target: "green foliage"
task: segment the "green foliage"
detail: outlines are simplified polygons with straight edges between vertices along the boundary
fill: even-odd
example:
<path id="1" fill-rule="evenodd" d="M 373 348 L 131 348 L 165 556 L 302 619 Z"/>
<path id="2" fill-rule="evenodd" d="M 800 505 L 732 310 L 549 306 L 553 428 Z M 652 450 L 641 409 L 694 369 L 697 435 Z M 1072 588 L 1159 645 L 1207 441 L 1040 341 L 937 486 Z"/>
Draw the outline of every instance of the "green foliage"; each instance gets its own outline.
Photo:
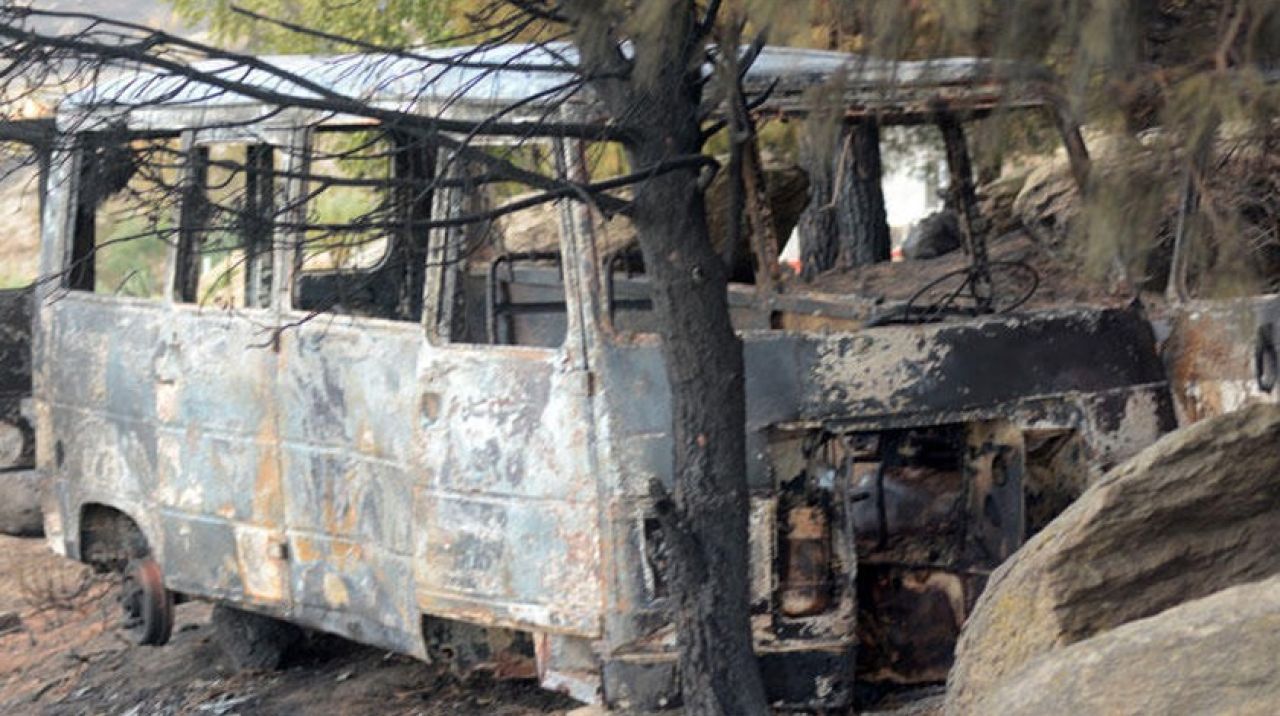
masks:
<path id="1" fill-rule="evenodd" d="M 234 12 L 233 6 L 335 35 L 375 44 L 396 47 L 429 43 L 441 37 L 456 3 L 452 0 L 387 0 L 365 1 L 339 0 L 168 0 L 183 19 L 192 24 L 206 23 L 215 42 L 240 44 L 255 52 L 301 53 L 351 52 L 351 46 L 299 33 Z"/>
<path id="2" fill-rule="evenodd" d="M 168 246 L 159 233 L 168 229 L 170 222 L 166 220 L 162 225 L 153 225 L 150 218 L 136 214 L 119 219 L 100 218 L 98 230 L 101 239 L 95 252 L 95 292 L 136 297 L 158 297 L 163 295 L 168 251 Z"/>
<path id="3" fill-rule="evenodd" d="M 12 268 L 4 266 L 0 268 L 0 290 L 19 288 L 29 285 L 32 281 L 27 271 Z"/>
<path id="4" fill-rule="evenodd" d="M 176 218 L 166 188 L 176 181 L 176 170 L 165 162 L 177 145 L 171 140 L 158 140 L 154 143 L 140 141 L 131 146 L 132 156 L 127 152 L 106 155 L 130 168 L 126 184 L 97 205 L 95 213 L 95 292 L 137 297 L 160 297 L 164 292 L 170 241 L 174 233 Z"/>
<path id="5" fill-rule="evenodd" d="M 388 220 L 389 195 L 372 187 L 349 182 L 358 179 L 385 179 L 391 176 L 392 145 L 381 133 L 373 129 L 316 134 L 314 148 L 317 153 L 313 166 L 312 194 L 308 203 L 308 222 L 343 227 L 338 229 L 311 229 L 306 232 L 305 270 L 367 268 L 380 260 L 386 249 L 386 229 L 369 227 L 368 223 Z"/>

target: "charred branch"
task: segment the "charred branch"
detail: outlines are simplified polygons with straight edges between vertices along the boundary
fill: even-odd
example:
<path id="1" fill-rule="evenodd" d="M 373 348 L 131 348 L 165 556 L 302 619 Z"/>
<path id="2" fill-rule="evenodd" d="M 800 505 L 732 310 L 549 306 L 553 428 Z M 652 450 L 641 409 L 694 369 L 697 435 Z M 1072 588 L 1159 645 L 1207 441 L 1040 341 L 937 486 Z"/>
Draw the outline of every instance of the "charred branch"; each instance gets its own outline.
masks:
<path id="1" fill-rule="evenodd" d="M 554 64 L 518 62 L 487 62 L 457 58 L 440 54 L 429 54 L 326 32 L 317 28 L 262 14 L 241 6 L 232 5 L 232 12 L 261 23 L 277 26 L 293 33 L 351 47 L 360 51 L 384 54 L 416 60 L 433 65 L 460 69 L 501 70 L 527 72 L 545 72 L 557 74 L 568 72 L 578 72 L 578 67 L 558 62 Z"/>
<path id="2" fill-rule="evenodd" d="M 172 38 L 164 33 L 151 33 L 143 42 L 126 45 L 97 42 L 81 38 L 46 35 L 0 23 L 0 35 L 20 43 L 59 49 L 108 62 L 119 61 L 136 63 L 280 107 L 296 107 L 374 119 L 395 130 L 419 137 L 454 153 L 460 158 L 480 164 L 510 180 L 548 191 L 570 190 L 580 196 L 589 193 L 586 188 L 520 167 L 514 163 L 472 146 L 466 141 L 453 138 L 447 133 L 462 133 L 472 137 L 487 133 L 526 136 L 561 136 L 607 140 L 629 138 L 631 134 L 606 127 L 556 122 L 510 124 L 485 120 L 470 122 L 443 119 L 380 108 L 340 94 L 300 76 L 250 56 L 225 52 L 181 38 Z M 169 43 L 198 50 L 208 57 L 242 63 L 244 67 L 265 72 L 316 96 L 284 93 L 230 78 L 223 74 L 198 70 L 186 63 L 139 49 Z M 626 202 L 607 196 L 593 199 L 606 214 L 626 210 Z M 55 13 L 56 17 L 70 15 L 105 22 L 95 17 L 78 13 Z M 49 13 L 22 10 L 20 16 L 31 14 L 43 16 Z"/>

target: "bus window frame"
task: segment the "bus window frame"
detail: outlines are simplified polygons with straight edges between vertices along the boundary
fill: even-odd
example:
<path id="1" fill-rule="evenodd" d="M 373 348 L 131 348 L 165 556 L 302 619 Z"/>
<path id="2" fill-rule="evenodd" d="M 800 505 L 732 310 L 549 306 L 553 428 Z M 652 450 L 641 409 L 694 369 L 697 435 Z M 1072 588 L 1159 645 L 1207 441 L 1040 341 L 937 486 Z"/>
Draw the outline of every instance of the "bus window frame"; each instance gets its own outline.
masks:
<path id="1" fill-rule="evenodd" d="M 452 338 L 456 296 L 466 272 L 459 257 L 461 227 L 439 226 L 432 228 L 428 238 L 423 323 L 427 342 L 434 347 L 463 350 L 534 351 L 548 355 L 566 354 L 575 367 L 586 367 L 587 345 L 600 338 L 601 304 L 599 298 L 600 275 L 595 265 L 595 244 L 587 208 L 577 201 L 560 198 L 558 230 L 559 261 L 566 313 L 565 339 L 556 346 L 468 342 Z M 525 145 L 535 142 L 547 145 L 554 159 L 557 173 L 571 181 L 583 182 L 587 175 L 582 153 L 585 142 L 571 139 L 550 138 L 524 141 Z M 454 197 L 463 190 L 456 186 L 438 187 L 434 197 L 432 215 L 442 222 L 456 215 L 457 203 Z M 455 156 L 442 151 L 437 162 L 437 180 L 457 178 Z"/>
<path id="2" fill-rule="evenodd" d="M 113 131 L 98 130 L 71 133 L 68 143 L 50 150 L 48 177 L 43 180 L 40 213 L 41 275 L 56 274 L 58 290 L 95 299 L 150 305 L 171 305 L 175 242 L 167 243 L 161 290 L 156 296 L 129 296 L 98 291 L 94 284 L 87 287 L 75 285 L 78 277 L 76 266 L 82 246 L 81 225 L 86 219 L 93 231 L 92 240 L 88 248 L 93 265 L 90 275 L 91 283 L 96 283 L 97 240 L 96 225 L 98 207 L 92 207 L 87 216 L 83 215 L 84 170 L 95 141 L 106 136 L 125 144 L 141 140 L 180 140 L 183 131 L 124 131 L 116 138 Z M 65 208 L 60 207 L 47 196 L 56 183 L 55 175 L 59 175 L 64 189 Z M 64 211 L 60 221 L 49 221 L 51 211 Z M 47 264 L 49 249 L 55 252 L 53 265 Z"/>
<path id="3" fill-rule="evenodd" d="M 276 233 L 276 247 L 286 255 L 285 270 L 276 272 L 285 279 L 276 290 L 281 311 L 310 317 L 321 316 L 362 321 L 384 321 L 400 325 L 415 324 L 422 326 L 427 314 L 429 274 L 430 228 L 422 239 L 420 265 L 413 269 L 418 275 L 409 281 L 421 281 L 420 289 L 410 298 L 409 312 L 417 317 L 399 317 L 352 315 L 326 310 L 301 308 L 298 294 L 303 274 L 323 275 L 326 271 L 304 271 L 307 211 L 315 196 L 309 196 L 309 181 L 317 134 L 337 134 L 362 131 L 378 131 L 384 134 L 380 139 L 396 152 L 390 159 L 390 171 L 386 179 L 385 192 L 394 193 L 397 168 L 425 168 L 431 177 L 440 151 L 433 147 L 419 148 L 425 154 L 417 159 L 425 162 L 425 167 L 399 152 L 406 151 L 406 145 L 396 131 L 375 123 L 355 123 L 312 125 L 294 128 L 289 145 L 281 147 L 284 156 L 281 209 L 282 222 L 297 228 Z M 380 271 L 414 240 L 414 232 L 401 228 L 387 229 L 387 250 L 374 265 L 347 273 Z M 411 221 L 430 220 L 434 211 L 434 196 L 440 192 L 433 188 L 426 202 L 418 201 L 396 207 L 396 217 Z M 400 204 L 403 199 L 392 197 L 389 201 Z"/>

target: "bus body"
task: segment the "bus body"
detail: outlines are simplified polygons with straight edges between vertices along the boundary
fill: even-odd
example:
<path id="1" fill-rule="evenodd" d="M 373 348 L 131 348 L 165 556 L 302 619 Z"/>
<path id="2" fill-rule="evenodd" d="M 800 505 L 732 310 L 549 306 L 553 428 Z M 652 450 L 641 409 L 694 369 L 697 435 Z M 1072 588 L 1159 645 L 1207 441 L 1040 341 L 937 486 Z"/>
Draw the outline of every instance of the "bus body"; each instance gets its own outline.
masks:
<path id="1" fill-rule="evenodd" d="M 222 92 L 192 98 L 154 81 L 95 90 L 62 109 L 44 216 L 42 272 L 62 279 L 41 287 L 35 326 L 34 396 L 39 468 L 48 480 L 45 531 L 57 552 L 100 565 L 145 552 L 161 566 L 165 588 L 188 598 L 210 599 L 417 657 L 529 676 L 584 701 L 653 709 L 678 702 L 675 641 L 650 481 L 672 486 L 671 392 L 645 303 L 644 277 L 614 272 L 587 208 L 564 202 L 554 256 L 511 252 L 464 256 L 456 228 L 433 229 L 421 239 L 393 230 L 381 258 L 358 271 L 306 270 L 301 220 L 237 238 L 235 280 L 205 291 L 196 274 L 211 268 L 192 248 L 191 207 L 171 206 L 174 228 L 157 261 L 110 279 L 103 196 L 105 143 L 168 141 L 190 202 L 205 201 L 205 173 L 228 144 L 246 160 L 246 187 L 263 187 L 278 216 L 306 217 L 312 193 L 300 177 L 328 131 L 371 132 L 369 123 L 293 109 L 282 111 Z M 990 570 L 1017 548 L 1070 480 L 1080 480 L 1134 453 L 1174 426 L 1173 409 L 1150 327 L 1137 309 L 1068 309 L 931 324 L 857 328 L 875 308 L 849 297 L 761 292 L 734 285 L 730 298 L 745 350 L 753 631 L 771 701 L 799 707 L 839 706 L 851 700 L 855 670 L 868 680 L 899 685 L 944 679 L 956 634 Z M 844 55 L 766 50 L 754 72 L 817 82 L 849 61 Z M 449 80 L 446 97 L 511 102 L 505 92 L 538 89 L 519 77 L 489 84 Z M 465 213 L 466 183 L 443 185 L 415 209 L 437 218 Z M 314 78 L 359 61 L 284 57 L 274 62 Z M 386 100 L 434 107 L 430 82 L 387 69 L 414 89 Z M 568 139 L 545 142 L 560 162 L 571 165 L 582 149 Z M 817 317 L 813 330 L 776 329 L 783 314 Z M 413 171 L 444 174 L 443 149 Z M 230 291 L 234 296 L 218 307 L 203 297 Z M 102 100 L 129 94 L 132 109 Z M 795 100 L 784 81 L 776 102 Z M 450 111 L 476 110 L 461 100 Z"/>

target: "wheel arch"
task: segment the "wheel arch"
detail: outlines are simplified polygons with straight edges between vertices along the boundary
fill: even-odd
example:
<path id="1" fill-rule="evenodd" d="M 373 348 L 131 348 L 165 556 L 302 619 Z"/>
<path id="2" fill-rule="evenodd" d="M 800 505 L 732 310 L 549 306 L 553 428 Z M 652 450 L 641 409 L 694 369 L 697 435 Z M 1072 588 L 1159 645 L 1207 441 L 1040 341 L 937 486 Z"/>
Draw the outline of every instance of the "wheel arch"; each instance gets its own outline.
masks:
<path id="1" fill-rule="evenodd" d="M 102 571 L 123 569 L 130 560 L 154 555 L 153 543 L 139 521 L 126 508 L 100 501 L 85 501 L 76 510 L 77 520 L 76 531 L 79 547 L 79 559 Z"/>

